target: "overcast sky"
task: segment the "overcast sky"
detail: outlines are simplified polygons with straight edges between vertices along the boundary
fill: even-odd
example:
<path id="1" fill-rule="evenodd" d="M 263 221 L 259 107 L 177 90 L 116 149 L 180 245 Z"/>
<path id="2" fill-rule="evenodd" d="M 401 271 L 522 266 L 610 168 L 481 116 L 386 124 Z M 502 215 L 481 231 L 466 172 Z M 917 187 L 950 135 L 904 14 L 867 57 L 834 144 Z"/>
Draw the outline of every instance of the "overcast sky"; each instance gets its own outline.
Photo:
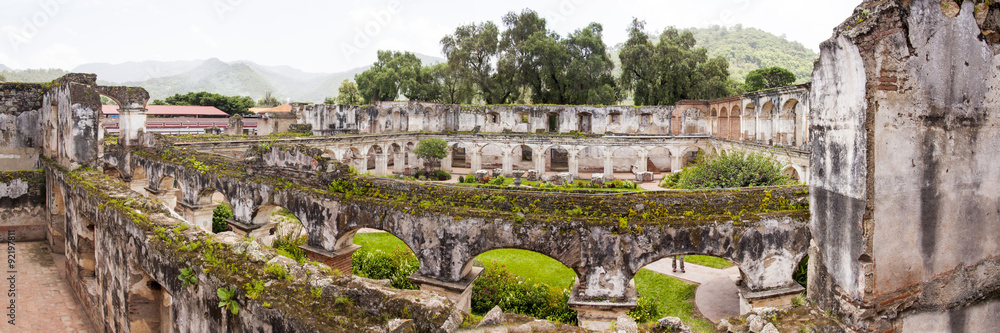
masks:
<path id="1" fill-rule="evenodd" d="M 549 28 L 563 35 L 594 22 L 603 24 L 606 42 L 610 47 L 627 39 L 625 30 L 634 16 L 646 21 L 648 30 L 657 32 L 668 26 L 685 27 L 705 27 L 714 25 L 755 27 L 801 43 L 816 51 L 819 43 L 831 36 L 833 28 L 849 16 L 861 0 L 806 1 L 800 0 L 628 0 L 608 1 L 586 0 L 445 1 L 355 0 L 340 1 L 300 0 L 3 0 L 0 18 L 0 64 L 15 68 L 61 68 L 69 70 L 81 64 L 94 62 L 115 63 L 150 60 L 168 61 L 218 58 L 224 61 L 249 60 L 265 65 L 286 65 L 312 72 L 337 72 L 373 63 L 378 49 L 403 50 L 441 57 L 440 39 L 460 25 L 490 20 L 502 27 L 501 18 L 505 13 L 530 8 L 547 17 Z"/>

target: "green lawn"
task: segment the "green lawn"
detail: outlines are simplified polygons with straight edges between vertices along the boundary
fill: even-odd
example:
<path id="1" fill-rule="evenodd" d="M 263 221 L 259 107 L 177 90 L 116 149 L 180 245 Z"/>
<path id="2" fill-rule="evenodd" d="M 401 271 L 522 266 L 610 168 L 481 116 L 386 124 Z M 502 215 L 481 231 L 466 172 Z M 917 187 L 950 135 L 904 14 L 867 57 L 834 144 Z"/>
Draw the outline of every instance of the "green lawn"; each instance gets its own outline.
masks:
<path id="1" fill-rule="evenodd" d="M 653 272 L 647 269 L 642 269 L 636 274 L 635 279 L 636 290 L 643 297 L 652 297 L 656 299 L 660 317 L 674 316 L 689 324 L 693 330 L 701 332 L 714 332 L 715 325 L 703 318 L 692 318 L 693 312 L 693 298 L 697 286 L 677 279 Z"/>
<path id="2" fill-rule="evenodd" d="M 706 319 L 692 318 L 694 293 L 696 285 L 650 271 L 642 268 L 635 277 L 636 290 L 645 297 L 652 297 L 656 299 L 661 317 L 672 316 L 680 318 L 695 330 L 701 332 L 714 332 L 714 325 Z M 576 273 L 550 257 L 530 251 L 515 249 L 501 249 L 486 252 L 475 258 L 484 263 L 495 261 L 506 265 L 510 272 L 539 283 L 545 283 L 551 286 L 561 286 L 570 287 Z M 354 238 L 354 243 L 370 250 L 377 249 L 389 250 L 398 246 L 406 246 L 401 240 L 388 233 L 358 233 Z M 685 256 L 686 261 L 704 263 L 700 257 L 704 257 L 718 265 L 722 262 L 732 265 L 722 259 L 704 256 Z"/>
<path id="3" fill-rule="evenodd" d="M 543 283 L 555 287 L 570 287 L 576 275 L 574 271 L 554 259 L 541 254 L 529 251 L 517 249 L 502 249 L 485 252 L 475 258 L 481 262 L 486 263 L 494 261 L 500 263 L 505 264 L 510 272 L 517 275 L 528 279 L 536 283 Z"/>
<path id="4" fill-rule="evenodd" d="M 724 259 L 716 257 L 711 256 L 699 255 L 685 255 L 684 258 L 686 262 L 702 265 L 719 269 L 723 269 L 728 268 L 734 266 L 734 264 Z"/>

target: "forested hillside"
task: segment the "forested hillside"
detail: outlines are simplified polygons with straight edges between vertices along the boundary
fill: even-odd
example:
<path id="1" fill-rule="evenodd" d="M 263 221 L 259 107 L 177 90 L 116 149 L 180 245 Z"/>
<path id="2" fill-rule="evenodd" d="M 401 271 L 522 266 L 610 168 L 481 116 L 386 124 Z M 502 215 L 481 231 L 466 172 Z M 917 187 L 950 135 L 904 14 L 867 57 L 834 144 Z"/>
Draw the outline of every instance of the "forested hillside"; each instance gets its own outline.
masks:
<path id="1" fill-rule="evenodd" d="M 729 69 L 731 77 L 735 80 L 742 82 L 749 72 L 756 69 L 776 66 L 787 69 L 796 75 L 797 79 L 796 83 L 810 82 L 814 61 L 818 58 L 817 54 L 803 45 L 755 28 L 747 28 L 737 25 L 733 27 L 725 27 L 715 26 L 708 28 L 690 28 L 697 41 L 697 46 L 707 48 L 709 56 L 724 56 L 729 62 Z"/>

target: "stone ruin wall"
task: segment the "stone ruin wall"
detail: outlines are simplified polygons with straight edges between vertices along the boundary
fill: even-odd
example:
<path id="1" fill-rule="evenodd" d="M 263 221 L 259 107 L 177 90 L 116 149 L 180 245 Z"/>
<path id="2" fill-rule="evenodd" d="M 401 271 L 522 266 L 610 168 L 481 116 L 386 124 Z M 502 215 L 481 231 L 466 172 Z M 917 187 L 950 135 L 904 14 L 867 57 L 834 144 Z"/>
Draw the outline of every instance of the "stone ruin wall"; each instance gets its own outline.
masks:
<path id="1" fill-rule="evenodd" d="M 950 1 L 917 0 L 913 1 L 865 1 L 821 48 L 821 56 L 815 67 L 811 102 L 812 232 L 814 239 L 810 258 L 809 298 L 838 313 L 857 328 L 874 331 L 936 331 L 971 332 L 994 331 L 1000 322 L 1000 222 L 1000 158 L 997 154 L 1000 99 L 1000 37 L 1000 7 L 977 1 L 965 1 L 962 6 Z"/>

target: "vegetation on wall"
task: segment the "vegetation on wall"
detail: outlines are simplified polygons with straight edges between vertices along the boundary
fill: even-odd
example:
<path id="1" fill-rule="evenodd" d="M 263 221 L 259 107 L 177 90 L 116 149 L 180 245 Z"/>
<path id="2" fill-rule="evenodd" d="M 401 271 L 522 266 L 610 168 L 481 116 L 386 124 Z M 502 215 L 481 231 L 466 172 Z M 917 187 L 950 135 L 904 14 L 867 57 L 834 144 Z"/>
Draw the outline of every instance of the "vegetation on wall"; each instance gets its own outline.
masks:
<path id="1" fill-rule="evenodd" d="M 226 203 L 222 203 L 213 210 L 212 225 L 212 233 L 218 233 L 227 231 L 229 227 L 227 220 L 233 218 L 233 213 L 232 209 L 230 205 Z"/>
<path id="2" fill-rule="evenodd" d="M 733 152 L 725 152 L 713 157 L 701 155 L 695 165 L 685 168 L 680 172 L 666 176 L 660 183 L 660 187 L 686 189 L 736 188 L 750 187 L 788 185 L 792 183 L 789 177 L 783 174 L 783 165 L 771 156 L 753 152 L 735 151 Z"/>

